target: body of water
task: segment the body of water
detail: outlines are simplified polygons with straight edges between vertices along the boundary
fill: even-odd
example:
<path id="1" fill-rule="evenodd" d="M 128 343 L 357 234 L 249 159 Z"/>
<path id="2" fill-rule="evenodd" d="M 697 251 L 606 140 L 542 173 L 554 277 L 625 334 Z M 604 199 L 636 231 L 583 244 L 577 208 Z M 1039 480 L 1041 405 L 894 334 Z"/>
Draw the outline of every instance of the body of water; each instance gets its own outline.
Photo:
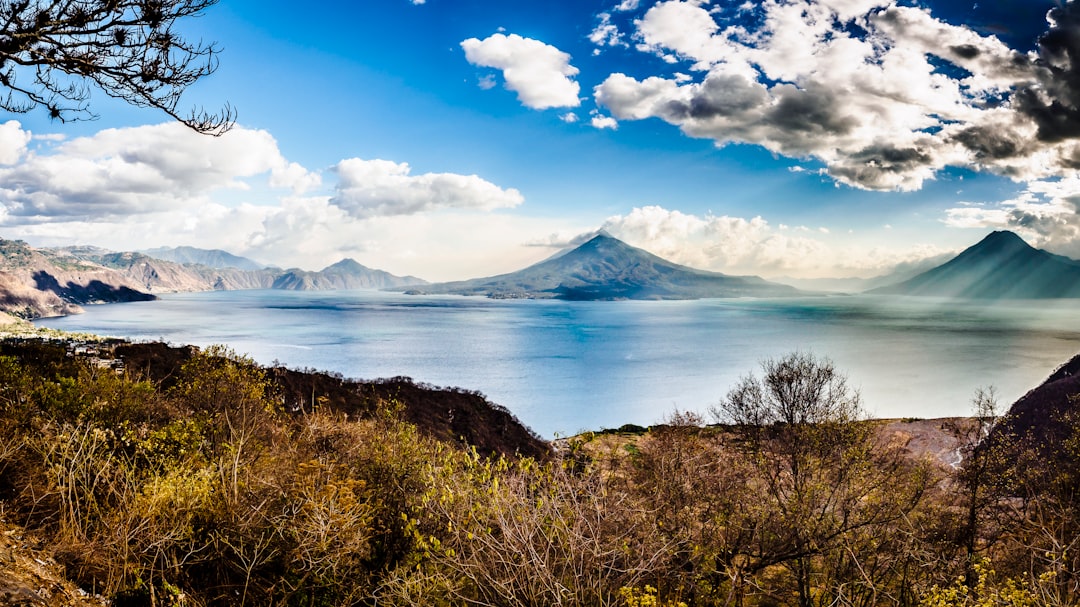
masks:
<path id="1" fill-rule="evenodd" d="M 262 363 L 335 371 L 356 379 L 406 375 L 422 382 L 479 390 L 546 437 L 631 423 L 646 425 L 659 422 L 676 409 L 707 413 L 742 375 L 758 371 L 760 360 L 800 350 L 831 358 L 860 392 L 866 409 L 876 417 L 941 417 L 967 414 L 975 389 L 994 385 L 1004 406 L 1038 384 L 1080 350 L 1080 301 L 1016 302 L 992 306 L 910 298 L 897 299 L 865 296 L 762 300 L 576 302 L 490 299 L 452 296 L 417 296 L 365 291 L 310 292 L 234 291 L 167 295 L 153 302 L 90 306 L 85 314 L 37 321 L 37 325 L 134 339 L 198 345 L 223 344 Z"/>

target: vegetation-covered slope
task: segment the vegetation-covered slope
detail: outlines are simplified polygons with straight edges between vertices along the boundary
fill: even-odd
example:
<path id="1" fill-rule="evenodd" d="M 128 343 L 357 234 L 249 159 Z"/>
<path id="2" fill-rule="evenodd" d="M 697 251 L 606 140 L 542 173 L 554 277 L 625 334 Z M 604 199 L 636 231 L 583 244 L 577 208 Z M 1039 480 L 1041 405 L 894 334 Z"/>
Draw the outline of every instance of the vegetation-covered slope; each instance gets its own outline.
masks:
<path id="1" fill-rule="evenodd" d="M 676 606 L 973 605 L 976 588 L 982 605 L 1075 605 L 1077 560 L 1067 548 L 1080 540 L 1080 521 L 1063 493 L 1015 492 L 1019 485 L 968 475 L 968 462 L 982 462 L 971 442 L 961 448 L 964 464 L 956 475 L 912 457 L 901 434 L 858 417 L 858 401 L 831 365 L 800 354 L 767 363 L 762 379 L 749 376 L 723 399 L 718 410 L 731 425 L 707 426 L 685 414 L 640 435 L 575 436 L 546 458 L 484 455 L 455 439 L 441 440 L 406 419 L 411 405 L 408 390 L 364 401 L 334 377 L 260 368 L 227 352 L 108 344 L 73 344 L 74 357 L 50 343 L 8 343 L 0 357 L 0 433 L 11 438 L 0 447 L 0 505 L 9 529 L 24 529 L 38 539 L 36 556 L 55 559 L 69 580 L 123 605 L 307 605 Z M 1053 471 L 1059 479 L 1075 478 L 1076 462 Z M 125 364 L 121 371 L 106 352 L 113 347 Z M 14 568 L 0 558 L 0 580 Z"/>

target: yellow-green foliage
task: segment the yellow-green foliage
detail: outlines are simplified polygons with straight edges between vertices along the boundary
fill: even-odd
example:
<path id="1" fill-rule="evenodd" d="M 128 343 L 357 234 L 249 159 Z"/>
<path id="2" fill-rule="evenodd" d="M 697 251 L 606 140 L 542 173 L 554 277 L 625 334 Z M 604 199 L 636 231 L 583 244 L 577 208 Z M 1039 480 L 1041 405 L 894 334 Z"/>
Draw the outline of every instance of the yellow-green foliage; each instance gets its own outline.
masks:
<path id="1" fill-rule="evenodd" d="M 125 423 L 123 441 L 135 448 L 137 456 L 156 469 L 164 469 L 185 464 L 192 458 L 202 459 L 202 452 L 206 446 L 206 423 L 192 418 L 173 419 L 159 427 L 148 430 L 145 437 L 139 437 L 136 429 Z"/>
<path id="2" fill-rule="evenodd" d="M 1062 607 L 1077 604 L 1076 567 L 1071 548 L 1080 541 L 1077 505 L 1067 493 L 1025 496 L 1023 513 L 1013 498 L 1000 500 L 995 541 L 980 543 L 981 551 L 998 558 L 1000 576 L 982 562 L 972 587 L 950 582 L 966 571 L 966 546 L 959 540 L 966 513 L 954 485 L 912 462 L 859 421 L 774 429 L 758 434 L 711 426 L 688 414 L 642 436 L 590 435 L 574 438 L 548 460 L 480 456 L 477 451 L 435 441 L 401 419 L 402 403 L 383 402 L 373 417 L 356 420 L 324 407 L 313 413 L 288 416 L 264 370 L 223 348 L 195 355 L 167 391 L 138 377 L 61 360 L 43 372 L 29 372 L 17 360 L 0 357 L 0 430 L 13 439 L 0 445 L 0 510 L 46 537 L 51 551 L 79 583 L 126 604 L 225 605 L 326 605 L 561 607 L 747 607 L 787 606 Z"/>
<path id="3" fill-rule="evenodd" d="M 978 579 L 973 588 L 969 588 L 962 577 L 957 579 L 953 585 L 942 588 L 934 586 L 920 604 L 924 607 L 1039 607 L 1048 604 L 1040 600 L 1040 593 L 1033 591 L 1031 585 L 1025 580 L 1018 581 L 1012 578 L 1000 580 L 987 559 L 973 565 Z M 1054 576 L 1048 573 L 1040 576 L 1038 580 L 1039 585 L 1051 584 Z"/>
<path id="4" fill-rule="evenodd" d="M 657 597 L 658 589 L 647 584 L 643 589 L 624 587 L 619 589 L 619 595 L 622 599 L 626 607 L 687 607 L 687 604 L 681 601 L 662 601 Z"/>

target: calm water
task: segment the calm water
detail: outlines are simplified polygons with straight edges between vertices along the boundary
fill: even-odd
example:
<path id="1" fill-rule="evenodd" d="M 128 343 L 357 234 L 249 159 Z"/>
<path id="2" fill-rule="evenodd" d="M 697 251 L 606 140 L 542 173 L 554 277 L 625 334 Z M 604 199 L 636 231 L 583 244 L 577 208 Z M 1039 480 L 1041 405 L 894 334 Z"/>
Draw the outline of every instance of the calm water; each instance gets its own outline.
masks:
<path id="1" fill-rule="evenodd" d="M 878 417 L 935 417 L 966 414 L 975 388 L 995 385 L 1005 406 L 1033 387 L 1080 350 L 1080 301 L 1016 303 L 991 307 L 935 301 L 898 301 L 868 296 L 770 300 L 713 300 L 666 302 L 607 302 L 505 301 L 449 296 L 409 296 L 366 291 L 330 292 L 236 291 L 169 295 L 158 301 L 88 307 L 86 314 L 37 322 L 42 326 L 178 344 L 224 344 L 261 362 L 337 371 L 355 379 L 405 375 L 424 382 L 478 389 L 546 437 L 631 423 L 655 424 L 676 409 L 707 412 L 741 375 L 757 370 L 759 361 L 799 349 L 830 357 L 861 392 L 866 409 Z"/>

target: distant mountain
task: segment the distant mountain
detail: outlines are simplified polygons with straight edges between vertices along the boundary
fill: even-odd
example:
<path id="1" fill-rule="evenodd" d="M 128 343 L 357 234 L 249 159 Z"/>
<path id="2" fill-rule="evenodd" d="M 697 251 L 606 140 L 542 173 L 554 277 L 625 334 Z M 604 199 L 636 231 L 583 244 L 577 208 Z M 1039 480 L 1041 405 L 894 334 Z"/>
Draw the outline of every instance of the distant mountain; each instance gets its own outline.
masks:
<path id="1" fill-rule="evenodd" d="M 603 232 L 581 245 L 516 272 L 492 277 L 429 285 L 409 293 L 477 295 L 499 298 L 556 298 L 574 300 L 655 299 L 689 299 L 719 297 L 765 297 L 797 295 L 801 292 L 790 286 L 769 282 L 757 277 L 732 276 L 694 269 L 673 263 L 629 245 Z"/>
<path id="2" fill-rule="evenodd" d="M 931 269 L 951 259 L 952 254 L 944 254 L 916 261 L 901 263 L 888 273 L 869 278 L 848 277 L 844 278 L 823 278 L 809 279 L 789 277 L 772 278 L 773 281 L 806 290 L 851 293 L 857 293 L 884 286 L 892 285 L 909 279 L 921 273 Z"/>
<path id="3" fill-rule="evenodd" d="M 1039 299 L 1080 297 L 1080 262 L 1031 247 L 1020 237 L 1010 231 L 995 231 L 948 262 L 905 281 L 868 291 L 874 294 L 888 294 L 986 299 Z"/>
<path id="4" fill-rule="evenodd" d="M 119 270 L 146 291 L 152 293 L 189 292 L 216 290 L 274 289 L 291 290 L 379 289 L 426 283 L 421 279 L 409 276 L 400 277 L 381 270 L 370 269 L 350 259 L 346 259 L 317 272 L 294 269 L 284 270 L 272 267 L 264 267 L 254 270 L 231 267 L 212 267 L 203 263 L 181 263 L 159 259 L 143 253 L 132 252 L 116 253 L 95 249 L 78 256 L 79 252 L 65 249 L 66 253 L 74 255 L 83 260 Z M 212 262 L 216 251 L 206 251 L 207 255 L 201 258 Z M 226 253 L 222 260 L 242 258 Z M 194 253 L 191 258 L 200 257 Z"/>
<path id="5" fill-rule="evenodd" d="M 379 270 L 370 269 L 350 259 L 343 260 L 318 272 L 279 269 L 270 267 L 253 270 L 230 267 L 212 267 L 203 263 L 182 263 L 164 260 L 136 252 L 115 252 L 95 247 L 83 246 L 54 249 L 29 247 L 24 241 L 0 240 L 0 310 L 24 318 L 32 318 L 80 313 L 84 304 L 150 300 L 163 293 L 258 289 L 319 290 L 348 289 L 378 289 L 423 284 L 423 280 L 411 276 L 401 277 Z M 202 260 L 213 262 L 213 254 Z"/>
<path id="6" fill-rule="evenodd" d="M 82 258 L 117 270 L 139 284 L 141 289 L 151 293 L 195 292 L 199 291 L 224 290 L 266 289 L 271 287 L 278 270 L 267 269 L 245 270 L 234 268 L 215 268 L 200 264 L 186 264 L 158 259 L 139 252 L 124 252 L 87 256 Z"/>
<path id="7" fill-rule="evenodd" d="M 350 258 L 346 258 L 317 272 L 312 272 L 296 269 L 287 270 L 275 278 L 272 288 L 290 290 L 377 289 L 381 289 L 428 284 L 422 279 L 411 276 L 398 276 L 382 270 L 371 269 Z"/>
<path id="8" fill-rule="evenodd" d="M 264 269 L 266 265 L 244 257 L 238 256 L 220 249 L 204 249 L 186 246 L 178 247 L 163 247 L 147 250 L 141 252 L 153 258 L 183 264 L 195 264 L 217 269 L 224 269 L 231 268 L 254 271 Z"/>

